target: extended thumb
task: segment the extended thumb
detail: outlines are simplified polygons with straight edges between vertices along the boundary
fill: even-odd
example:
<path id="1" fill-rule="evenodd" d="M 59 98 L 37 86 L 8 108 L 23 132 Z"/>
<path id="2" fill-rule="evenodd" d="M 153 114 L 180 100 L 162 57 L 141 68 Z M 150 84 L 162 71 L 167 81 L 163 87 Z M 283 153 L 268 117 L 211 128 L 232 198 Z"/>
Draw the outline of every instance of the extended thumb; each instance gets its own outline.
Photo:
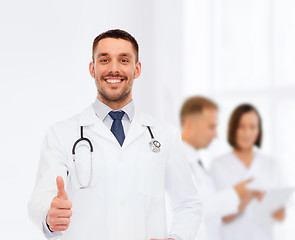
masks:
<path id="1" fill-rule="evenodd" d="M 68 200 L 68 198 L 66 192 L 64 188 L 64 182 L 62 177 L 60 176 L 59 175 L 56 179 L 57 188 L 58 190 L 57 197 L 61 199 Z"/>

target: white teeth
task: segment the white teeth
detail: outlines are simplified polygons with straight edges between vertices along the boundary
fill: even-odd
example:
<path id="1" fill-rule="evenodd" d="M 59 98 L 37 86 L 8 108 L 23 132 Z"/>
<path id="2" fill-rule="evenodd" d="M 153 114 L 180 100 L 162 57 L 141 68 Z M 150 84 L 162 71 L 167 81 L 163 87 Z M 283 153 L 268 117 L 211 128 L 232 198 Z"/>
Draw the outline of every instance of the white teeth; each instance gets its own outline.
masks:
<path id="1" fill-rule="evenodd" d="M 118 79 L 107 79 L 106 81 L 109 83 L 119 83 L 122 81 Z"/>

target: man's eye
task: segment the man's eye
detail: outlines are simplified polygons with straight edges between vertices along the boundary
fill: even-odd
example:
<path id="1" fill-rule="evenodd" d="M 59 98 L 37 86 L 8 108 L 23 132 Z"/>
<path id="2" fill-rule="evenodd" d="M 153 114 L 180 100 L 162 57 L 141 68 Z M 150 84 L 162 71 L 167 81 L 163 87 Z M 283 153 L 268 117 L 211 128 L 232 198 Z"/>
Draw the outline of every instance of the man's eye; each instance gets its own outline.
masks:
<path id="1" fill-rule="evenodd" d="M 102 59 L 101 58 L 100 62 L 104 63 L 109 61 L 106 59 Z"/>
<path id="2" fill-rule="evenodd" d="M 126 59 L 122 59 L 121 62 L 126 63 L 129 61 Z"/>

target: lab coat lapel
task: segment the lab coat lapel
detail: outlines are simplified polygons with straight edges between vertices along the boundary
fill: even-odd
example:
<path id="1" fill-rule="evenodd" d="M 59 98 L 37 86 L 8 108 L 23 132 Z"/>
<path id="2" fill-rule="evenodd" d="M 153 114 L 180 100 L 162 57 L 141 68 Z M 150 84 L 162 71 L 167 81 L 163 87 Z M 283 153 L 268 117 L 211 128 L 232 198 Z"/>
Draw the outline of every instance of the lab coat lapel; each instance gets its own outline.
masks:
<path id="1" fill-rule="evenodd" d="M 148 130 L 146 126 L 148 126 L 152 127 L 154 124 L 153 120 L 148 116 L 139 111 L 135 111 L 135 113 L 133 121 L 132 121 L 128 132 L 125 137 L 125 140 L 122 147 L 123 149 L 128 147 L 133 141 L 142 135 Z"/>
<path id="2" fill-rule="evenodd" d="M 82 112 L 80 117 L 79 122 L 80 126 L 83 126 L 88 127 L 96 134 L 119 145 L 120 146 L 116 139 L 112 133 L 105 125 L 96 115 L 92 106 L 91 104 L 89 107 Z"/>
<path id="3" fill-rule="evenodd" d="M 113 134 L 99 118 L 98 120 L 91 129 L 95 134 L 97 134 L 102 137 L 113 142 L 117 145 L 120 146 L 120 145 L 117 140 Z"/>

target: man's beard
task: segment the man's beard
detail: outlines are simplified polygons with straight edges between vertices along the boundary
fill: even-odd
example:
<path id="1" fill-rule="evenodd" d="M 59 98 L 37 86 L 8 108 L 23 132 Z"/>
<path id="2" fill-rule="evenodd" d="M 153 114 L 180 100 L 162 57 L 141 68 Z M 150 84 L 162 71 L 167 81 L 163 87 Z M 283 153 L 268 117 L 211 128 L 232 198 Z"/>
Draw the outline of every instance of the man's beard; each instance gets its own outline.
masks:
<path id="1" fill-rule="evenodd" d="M 119 95 L 111 95 L 106 93 L 108 92 L 103 90 L 105 89 L 101 88 L 102 89 L 97 88 L 97 89 L 99 93 L 102 97 L 105 100 L 109 102 L 122 102 L 126 99 L 127 99 L 130 94 L 131 94 L 131 90 L 127 88 L 128 89 L 124 89 L 123 87 L 123 92 Z M 124 80 L 122 81 L 128 81 L 128 77 L 126 75 L 114 74 L 108 74 L 106 75 L 102 75 L 98 81 L 105 81 L 106 76 L 107 77 L 114 78 L 119 78 Z"/>
<path id="2" fill-rule="evenodd" d="M 111 96 L 106 93 L 106 92 L 101 89 L 98 89 L 99 94 L 103 97 L 102 98 L 108 102 L 122 102 L 126 99 L 127 99 L 131 92 L 130 89 L 125 89 L 127 90 L 123 92 L 119 95 L 113 95 Z"/>

